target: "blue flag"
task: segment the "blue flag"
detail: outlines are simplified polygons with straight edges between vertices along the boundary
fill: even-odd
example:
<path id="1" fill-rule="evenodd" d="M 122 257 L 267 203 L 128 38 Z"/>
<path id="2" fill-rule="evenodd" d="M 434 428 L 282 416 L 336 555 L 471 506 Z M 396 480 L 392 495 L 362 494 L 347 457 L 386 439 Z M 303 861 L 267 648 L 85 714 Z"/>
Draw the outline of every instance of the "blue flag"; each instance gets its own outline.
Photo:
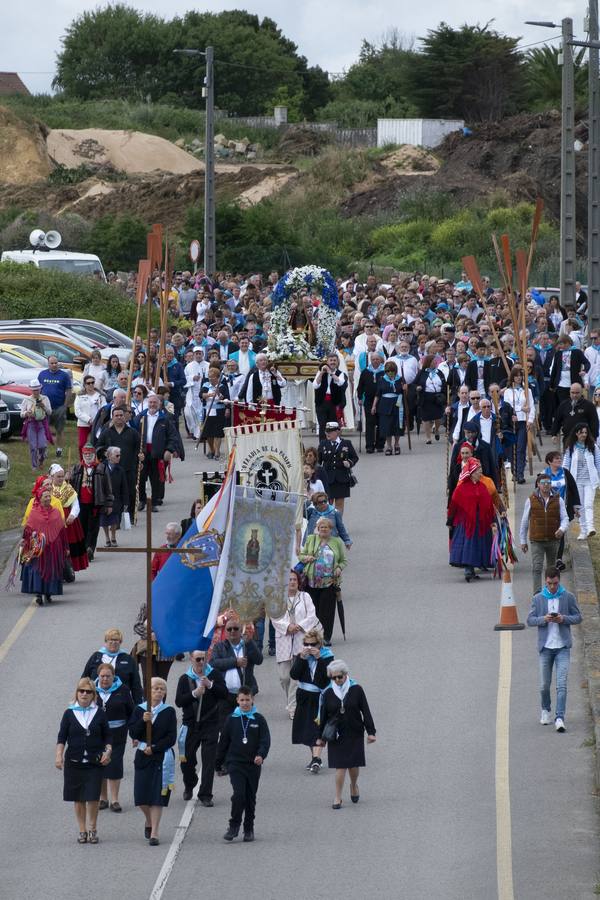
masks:
<path id="1" fill-rule="evenodd" d="M 153 628 L 163 655 L 170 656 L 182 652 L 208 648 L 211 639 L 203 636 L 212 601 L 213 585 L 210 566 L 204 555 L 174 553 L 160 570 L 152 585 L 153 606 L 152 615 Z M 202 549 L 203 535 L 199 535 L 195 520 L 177 546 Z M 207 546 L 209 554 L 214 547 Z"/>

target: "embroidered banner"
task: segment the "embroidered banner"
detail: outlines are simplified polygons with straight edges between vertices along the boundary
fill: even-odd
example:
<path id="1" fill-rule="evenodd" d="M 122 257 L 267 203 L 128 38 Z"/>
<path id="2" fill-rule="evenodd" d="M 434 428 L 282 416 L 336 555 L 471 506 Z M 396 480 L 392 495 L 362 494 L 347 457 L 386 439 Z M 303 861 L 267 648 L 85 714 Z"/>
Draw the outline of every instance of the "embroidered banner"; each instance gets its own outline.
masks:
<path id="1" fill-rule="evenodd" d="M 233 408 L 233 417 L 232 422 L 233 426 L 246 425 L 258 425 L 265 423 L 287 421 L 295 421 L 296 417 L 296 411 L 294 407 L 276 406 L 272 406 L 266 405 L 263 409 L 262 405 L 241 403 L 234 401 Z"/>
<path id="2" fill-rule="evenodd" d="M 242 621 L 247 622 L 255 620 L 265 613 L 272 618 L 279 618 L 285 613 L 289 571 L 291 567 L 295 536 L 296 498 L 283 492 L 237 486 L 232 521 L 229 526 L 230 536 L 228 559 L 220 606 L 221 610 L 231 608 L 237 611 Z"/>

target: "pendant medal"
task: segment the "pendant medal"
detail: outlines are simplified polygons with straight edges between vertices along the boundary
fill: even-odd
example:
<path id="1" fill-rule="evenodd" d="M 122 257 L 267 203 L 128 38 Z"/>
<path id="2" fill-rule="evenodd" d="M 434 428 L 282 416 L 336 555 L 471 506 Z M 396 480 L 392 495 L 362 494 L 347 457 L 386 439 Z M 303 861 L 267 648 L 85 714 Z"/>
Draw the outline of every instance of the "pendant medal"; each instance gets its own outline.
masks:
<path id="1" fill-rule="evenodd" d="M 245 737 L 243 737 L 242 742 L 243 744 L 247 744 L 248 743 L 248 739 Z"/>

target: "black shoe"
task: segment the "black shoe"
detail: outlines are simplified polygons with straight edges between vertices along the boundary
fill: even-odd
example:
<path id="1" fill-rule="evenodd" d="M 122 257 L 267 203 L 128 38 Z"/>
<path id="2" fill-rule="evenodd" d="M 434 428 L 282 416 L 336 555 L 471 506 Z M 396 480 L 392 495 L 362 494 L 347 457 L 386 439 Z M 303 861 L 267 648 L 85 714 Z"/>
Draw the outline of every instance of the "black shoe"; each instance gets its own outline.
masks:
<path id="1" fill-rule="evenodd" d="M 145 826 L 144 829 L 144 837 L 148 840 L 149 840 L 151 836 L 152 828 L 149 826 Z"/>
<path id="2" fill-rule="evenodd" d="M 160 506 L 162 506 L 164 501 L 161 499 L 155 501 L 155 505 Z"/>
<path id="3" fill-rule="evenodd" d="M 521 479 L 517 479 L 517 483 L 522 485 L 526 483 L 526 479 L 524 478 L 519 478 Z"/>
<path id="4" fill-rule="evenodd" d="M 144 501 L 140 501 L 138 504 L 138 511 L 142 511 L 145 510 L 146 504 Z"/>
<path id="5" fill-rule="evenodd" d="M 269 647 L 268 650 L 268 654 L 270 657 L 275 656 L 276 651 L 274 647 Z"/>
<path id="6" fill-rule="evenodd" d="M 244 831 L 243 840 L 243 842 L 253 842 L 255 839 L 253 830 L 249 830 L 251 831 Z"/>
<path id="7" fill-rule="evenodd" d="M 200 802 L 203 807 L 210 808 L 214 807 L 214 801 L 210 798 L 199 798 Z"/>
<path id="8" fill-rule="evenodd" d="M 193 795 L 193 793 L 192 789 L 185 788 L 183 794 L 183 798 L 186 802 L 192 799 Z"/>
<path id="9" fill-rule="evenodd" d="M 228 829 L 224 835 L 224 840 L 230 842 L 234 840 L 239 834 L 239 827 L 234 827 L 230 825 Z"/>
<path id="10" fill-rule="evenodd" d="M 560 571 L 564 571 L 566 568 L 566 566 L 562 559 L 557 559 L 556 562 L 556 568 Z"/>
<path id="11" fill-rule="evenodd" d="M 324 641 L 324 646 L 330 648 L 332 646 L 331 641 Z"/>
<path id="12" fill-rule="evenodd" d="M 373 454 L 375 452 L 374 449 L 370 448 L 368 448 L 367 450 L 366 448 L 366 453 L 369 454 Z"/>
<path id="13" fill-rule="evenodd" d="M 153 513 L 157 513 L 159 511 L 159 507 L 155 505 L 154 504 L 151 508 L 151 510 Z"/>
<path id="14" fill-rule="evenodd" d="M 360 796 L 361 795 L 357 794 L 355 795 L 351 795 L 351 799 L 352 803 L 356 804 L 359 802 Z"/>
<path id="15" fill-rule="evenodd" d="M 41 594 L 37 594 L 39 595 L 36 595 L 36 601 L 37 605 L 42 606 L 44 602 Z"/>
<path id="16" fill-rule="evenodd" d="M 52 599 L 51 595 L 47 594 L 46 593 L 45 598 L 46 604 L 50 604 L 52 603 Z"/>
<path id="17" fill-rule="evenodd" d="M 58 458 L 62 457 L 62 452 L 63 452 L 62 448 L 58 447 L 56 449 L 56 457 Z"/>
<path id="18" fill-rule="evenodd" d="M 149 845 L 152 846 L 158 846 L 160 842 L 158 838 L 154 837 L 150 837 L 149 841 Z"/>
<path id="19" fill-rule="evenodd" d="M 91 549 L 93 548 L 87 547 L 86 550 L 89 562 L 93 561 L 94 557 L 94 550 Z"/>

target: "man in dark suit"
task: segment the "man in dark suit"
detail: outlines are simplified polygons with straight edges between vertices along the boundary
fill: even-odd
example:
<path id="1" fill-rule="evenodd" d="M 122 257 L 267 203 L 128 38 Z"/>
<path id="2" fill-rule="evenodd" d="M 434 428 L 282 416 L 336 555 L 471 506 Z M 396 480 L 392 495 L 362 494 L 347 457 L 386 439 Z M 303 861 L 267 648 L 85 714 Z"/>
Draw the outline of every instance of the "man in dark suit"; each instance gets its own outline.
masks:
<path id="1" fill-rule="evenodd" d="M 571 385 L 569 399 L 559 404 L 552 426 L 553 441 L 558 442 L 559 430 L 563 435 L 563 440 L 567 438 L 576 424 L 582 423 L 586 424 L 595 440 L 599 433 L 599 422 L 594 404 L 583 397 L 583 386 L 577 382 Z"/>
<path id="2" fill-rule="evenodd" d="M 254 673 L 254 667 L 263 663 L 262 651 L 254 640 L 243 637 L 240 620 L 232 617 L 227 622 L 225 628 L 227 635 L 226 640 L 214 644 L 211 660 L 212 666 L 224 676 L 227 690 L 227 696 L 219 702 L 219 728 L 220 732 L 227 716 L 235 709 L 237 692 L 240 687 L 249 687 L 255 695 L 258 691 L 258 686 Z"/>
<path id="3" fill-rule="evenodd" d="M 345 498 L 349 497 L 352 485 L 356 482 L 352 474 L 352 468 L 358 461 L 358 456 L 355 449 L 350 440 L 340 438 L 340 427 L 336 420 L 325 424 L 325 439 L 320 442 L 318 448 L 318 462 L 324 468 L 327 480 L 326 490 L 330 501 L 334 501 L 335 507 L 343 514 Z"/>
<path id="4" fill-rule="evenodd" d="M 553 419 L 556 407 L 556 393 L 550 390 L 551 371 L 555 353 L 554 347 L 547 332 L 539 333 L 537 348 L 537 352 L 540 364 L 544 387 L 540 397 L 540 414 L 541 424 L 547 434 L 551 432 Z"/>
<path id="5" fill-rule="evenodd" d="M 384 372 L 383 357 L 377 350 L 371 354 L 369 365 L 361 372 L 357 387 L 357 393 L 358 401 L 364 411 L 365 419 L 365 429 L 366 451 L 369 455 L 376 452 L 383 452 L 385 440 L 378 435 L 378 415 L 373 416 L 371 412 L 373 401 L 376 395 L 378 383 Z"/>
<path id="6" fill-rule="evenodd" d="M 164 497 L 164 467 L 171 459 L 178 446 L 178 437 L 173 418 L 160 409 L 160 398 L 152 392 L 147 398 L 148 408 L 135 418 L 132 425 L 141 435 L 142 450 L 145 454 L 139 487 L 139 511 L 145 509 L 146 503 L 146 479 L 150 479 L 152 495 L 152 512 L 158 512 L 157 501 L 162 501 Z"/>
<path id="7" fill-rule="evenodd" d="M 320 368 L 313 382 L 316 415 L 319 426 L 319 439 L 323 440 L 325 436 L 325 423 L 338 419 L 338 411 L 345 406 L 345 396 L 348 383 L 347 377 L 339 368 L 339 361 L 336 352 L 329 354 L 325 365 Z"/>
<path id="8" fill-rule="evenodd" d="M 190 653 L 191 666 L 179 679 L 174 703 L 183 710 L 183 726 L 187 727 L 184 749 L 185 761 L 181 760 L 181 768 L 184 784 L 183 800 L 192 800 L 193 790 L 198 782 L 197 768 L 197 752 L 201 746 L 201 780 L 198 796 L 201 804 L 206 807 L 213 807 L 213 784 L 219 727 L 218 716 L 218 702 L 227 698 L 227 690 L 223 675 L 206 662 L 206 654 L 204 650 L 195 650 Z"/>
<path id="9" fill-rule="evenodd" d="M 470 390 L 479 390 L 481 395 L 486 394 L 491 380 L 490 371 L 490 361 L 485 359 L 487 348 L 486 344 L 482 341 L 479 341 L 476 347 L 476 358 L 470 361 L 467 367 L 465 378 L 465 382 Z"/>

